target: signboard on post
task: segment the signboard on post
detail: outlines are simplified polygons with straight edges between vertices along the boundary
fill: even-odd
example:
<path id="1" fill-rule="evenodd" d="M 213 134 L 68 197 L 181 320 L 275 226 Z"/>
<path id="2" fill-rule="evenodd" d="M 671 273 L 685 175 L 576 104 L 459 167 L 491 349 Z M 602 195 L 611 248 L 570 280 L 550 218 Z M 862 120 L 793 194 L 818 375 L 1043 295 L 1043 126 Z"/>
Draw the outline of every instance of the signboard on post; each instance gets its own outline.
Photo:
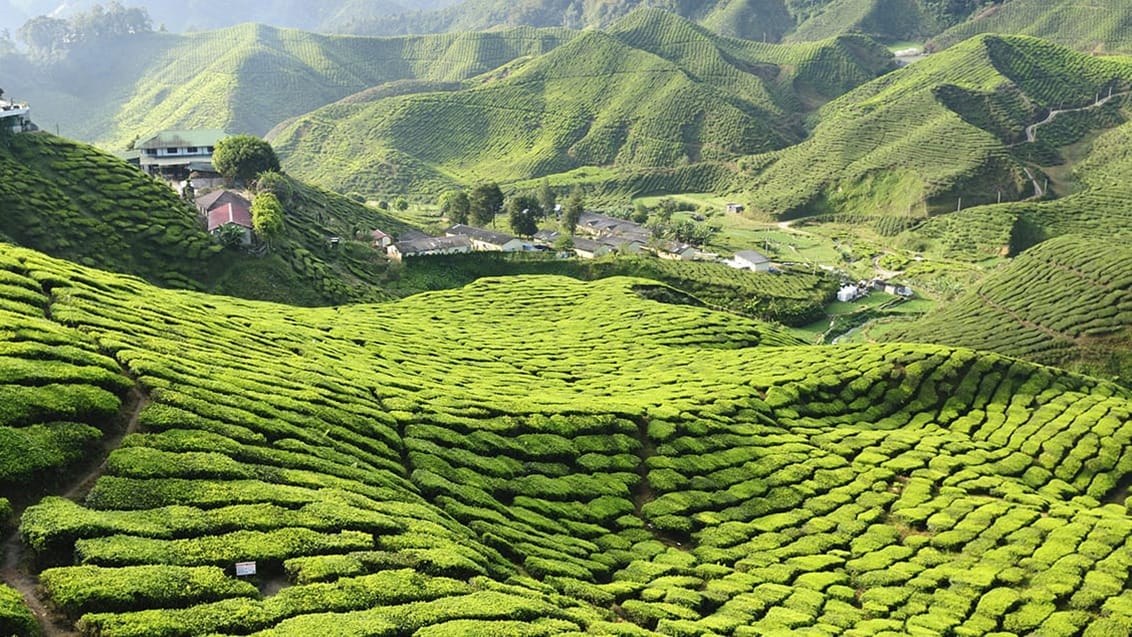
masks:
<path id="1" fill-rule="evenodd" d="M 244 562 L 235 564 L 236 575 L 237 577 L 252 576 L 256 575 L 256 562 Z"/>

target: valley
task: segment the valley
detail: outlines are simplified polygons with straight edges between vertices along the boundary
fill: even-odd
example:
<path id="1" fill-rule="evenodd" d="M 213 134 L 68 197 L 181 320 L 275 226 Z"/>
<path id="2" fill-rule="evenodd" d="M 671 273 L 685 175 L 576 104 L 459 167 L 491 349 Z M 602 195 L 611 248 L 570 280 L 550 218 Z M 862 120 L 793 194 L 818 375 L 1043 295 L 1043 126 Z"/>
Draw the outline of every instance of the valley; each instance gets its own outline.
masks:
<path id="1" fill-rule="evenodd" d="M 1132 512 L 1132 267 L 1130 4 L 1124 0 L 952 2 L 918 0 L 529 1 L 264 3 L 223 12 L 207 2 L 148 6 L 147 24 L 123 6 L 10 0 L 0 10 L 29 24 L 0 35 L 0 396 L 0 634 L 22 637 L 551 636 L 958 635 L 1101 637 L 1132 634 Z"/>

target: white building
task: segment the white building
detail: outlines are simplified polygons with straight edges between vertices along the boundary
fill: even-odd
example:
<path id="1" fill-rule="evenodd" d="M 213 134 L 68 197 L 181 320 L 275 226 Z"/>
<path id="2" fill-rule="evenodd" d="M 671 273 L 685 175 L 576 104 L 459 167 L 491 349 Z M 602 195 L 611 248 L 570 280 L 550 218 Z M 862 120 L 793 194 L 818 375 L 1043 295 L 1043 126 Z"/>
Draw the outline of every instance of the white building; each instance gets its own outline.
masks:
<path id="1" fill-rule="evenodd" d="M 18 103 L 2 99 L 3 91 L 0 91 L 0 124 L 15 132 L 25 132 L 39 130 L 32 122 L 30 118 L 30 108 L 28 104 L 24 103 Z"/>
<path id="2" fill-rule="evenodd" d="M 169 130 L 163 131 L 147 139 L 139 141 L 135 146 L 140 152 L 140 167 L 149 174 L 162 176 L 170 179 L 181 180 L 187 179 L 192 172 L 208 175 L 215 174 L 216 170 L 212 163 L 212 155 L 218 142 L 228 135 L 221 129 L 201 129 L 199 130 Z"/>
<path id="3" fill-rule="evenodd" d="M 767 257 L 758 252 L 751 250 L 738 251 L 731 260 L 724 262 L 728 265 L 737 269 L 744 269 L 759 272 L 770 272 L 771 260 Z"/>

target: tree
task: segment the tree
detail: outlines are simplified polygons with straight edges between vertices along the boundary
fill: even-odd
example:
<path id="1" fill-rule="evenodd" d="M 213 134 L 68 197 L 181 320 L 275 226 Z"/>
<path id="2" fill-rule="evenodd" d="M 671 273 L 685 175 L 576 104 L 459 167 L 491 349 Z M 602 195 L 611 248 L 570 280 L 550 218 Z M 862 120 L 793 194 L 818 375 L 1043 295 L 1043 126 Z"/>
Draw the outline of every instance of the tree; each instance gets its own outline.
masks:
<path id="1" fill-rule="evenodd" d="M 273 193 L 263 192 L 255 196 L 251 207 L 252 225 L 256 234 L 269 243 L 280 235 L 284 229 L 283 208 L 277 197 Z"/>
<path id="2" fill-rule="evenodd" d="M 222 246 L 226 248 L 237 248 L 243 244 L 245 230 L 240 225 L 229 223 L 220 227 L 216 232 L 217 238 Z"/>
<path id="3" fill-rule="evenodd" d="M 478 185 L 474 188 L 469 196 L 470 204 L 470 216 L 474 225 L 483 226 L 493 221 L 504 205 L 504 196 L 497 183 L 492 182 Z"/>
<path id="4" fill-rule="evenodd" d="M 220 140 L 216 145 L 212 161 L 218 172 L 228 178 L 245 181 L 256 177 L 259 173 L 267 171 L 280 171 L 280 165 L 274 150 L 269 143 L 257 137 L 249 135 L 235 135 Z"/>
<path id="5" fill-rule="evenodd" d="M 18 38 L 27 45 L 33 56 L 40 57 L 47 57 L 66 48 L 71 30 L 69 23 L 65 20 L 41 16 L 37 16 L 24 23 L 17 31 Z"/>
<path id="6" fill-rule="evenodd" d="M 462 190 L 451 190 L 442 194 L 439 200 L 441 212 L 452 224 L 467 224 L 469 219 L 470 207 L 470 200 L 467 194 Z"/>
<path id="7" fill-rule="evenodd" d="M 409 203 L 405 197 L 399 197 L 395 200 L 394 205 L 397 210 L 403 212 L 409 209 Z"/>
<path id="8" fill-rule="evenodd" d="M 639 224 L 643 224 L 648 221 L 649 215 L 649 208 L 641 201 L 637 201 L 634 206 L 634 210 L 630 217 L 632 221 Z"/>
<path id="9" fill-rule="evenodd" d="M 569 198 L 563 209 L 562 226 L 563 230 L 568 234 L 572 236 L 575 232 L 577 225 L 584 210 L 584 203 L 582 194 L 580 189 L 574 188 L 571 193 Z"/>
<path id="10" fill-rule="evenodd" d="M 548 180 L 543 179 L 539 186 L 536 195 L 539 206 L 544 215 L 549 215 L 554 209 L 556 205 L 556 195 L 550 187 Z"/>
<path id="11" fill-rule="evenodd" d="M 505 207 L 508 217 L 510 227 L 517 235 L 529 237 L 538 231 L 537 220 L 541 214 L 538 201 L 532 197 L 523 195 L 514 197 L 508 199 Z"/>

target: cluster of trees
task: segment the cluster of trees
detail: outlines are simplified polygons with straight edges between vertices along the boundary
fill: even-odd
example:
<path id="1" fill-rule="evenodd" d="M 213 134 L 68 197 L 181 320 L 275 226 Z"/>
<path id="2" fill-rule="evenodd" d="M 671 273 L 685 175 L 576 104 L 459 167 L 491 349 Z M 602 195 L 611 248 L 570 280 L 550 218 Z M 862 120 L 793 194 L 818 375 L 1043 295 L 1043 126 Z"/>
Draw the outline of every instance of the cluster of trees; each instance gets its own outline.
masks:
<path id="1" fill-rule="evenodd" d="M 459 189 L 447 191 L 439 198 L 440 212 L 453 223 L 468 224 L 481 227 L 493 223 L 496 216 L 501 213 L 506 214 L 511 231 L 520 236 L 530 236 L 537 232 L 539 224 L 551 214 L 559 211 L 556 195 L 545 180 L 534 193 L 519 193 L 506 197 L 496 183 L 486 183 L 475 186 L 469 193 Z M 584 208 L 584 204 L 581 192 L 575 189 L 560 210 L 560 219 L 564 233 L 573 234 Z"/>
<path id="2" fill-rule="evenodd" d="M 59 54 L 79 43 L 113 37 L 152 32 L 152 21 L 145 7 L 124 7 L 118 0 L 114 0 L 106 5 L 96 4 L 88 11 L 78 13 L 68 19 L 55 18 L 43 15 L 32 18 L 17 30 L 17 36 L 28 48 L 31 55 L 37 57 L 47 57 Z M 0 40 L 0 53 L 4 52 L 5 44 Z M 7 48 L 12 49 L 10 37 L 7 41 Z"/>

